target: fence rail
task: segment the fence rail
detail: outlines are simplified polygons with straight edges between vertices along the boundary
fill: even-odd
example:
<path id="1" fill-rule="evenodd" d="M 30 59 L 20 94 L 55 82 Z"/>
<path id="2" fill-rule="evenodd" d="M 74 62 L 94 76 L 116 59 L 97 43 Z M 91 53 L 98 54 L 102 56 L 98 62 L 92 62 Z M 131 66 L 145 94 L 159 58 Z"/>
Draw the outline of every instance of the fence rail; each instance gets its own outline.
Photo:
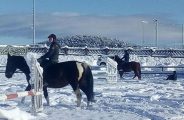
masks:
<path id="1" fill-rule="evenodd" d="M 163 74 L 173 73 L 172 72 L 172 70 L 165 70 L 168 69 L 173 69 L 171 68 L 176 69 L 176 72 L 177 70 L 179 74 L 184 74 L 184 66 L 141 66 L 142 75 L 143 74 L 160 74 L 158 73 Z M 7 66 L 0 66 L 1 70 L 0 68 L 0 73 L 5 73 L 5 67 Z M 23 73 L 19 70 L 18 70 L 14 73 Z M 145 69 L 149 69 L 149 68 L 152 70 L 143 70 Z M 93 70 L 95 67 L 96 66 L 92 66 Z M 99 65 L 98 67 L 100 67 Z"/>
<path id="2" fill-rule="evenodd" d="M 148 68 L 157 69 L 158 68 L 162 70 L 160 71 L 164 71 L 164 69 L 170 68 L 179 69 L 183 69 L 184 71 L 184 66 L 141 66 L 141 68 Z"/>
<path id="3" fill-rule="evenodd" d="M 173 72 L 173 71 L 177 71 L 177 74 L 184 74 L 184 66 L 141 66 L 142 69 L 152 69 L 150 70 L 142 70 L 142 74 L 169 74 Z"/>
<path id="4" fill-rule="evenodd" d="M 127 50 L 127 48 L 107 48 L 109 47 L 101 48 L 97 48 L 79 47 L 68 47 L 64 46 L 66 47 L 61 47 L 60 52 L 61 55 L 110 55 L 108 56 L 115 55 L 122 55 L 124 54 L 124 50 Z M 143 56 L 162 57 L 167 57 L 180 58 L 184 58 L 184 49 L 128 49 L 130 53 L 130 54 L 134 55 Z M 0 53 L 1 55 L 5 55 L 8 53 L 15 55 L 23 55 L 27 53 L 27 52 L 42 53 L 46 52 L 49 49 L 46 47 L 39 47 L 21 46 L 0 46 Z"/>
<path id="5" fill-rule="evenodd" d="M 120 55 L 124 54 L 124 50 L 126 50 L 126 48 L 80 48 L 66 47 L 62 47 L 60 50 L 60 54 L 63 55 L 107 55 L 111 56 L 114 55 Z M 133 50 L 129 50 L 129 53 L 133 55 L 144 56 L 161 57 L 165 57 L 180 58 L 184 58 L 184 50 L 182 49 L 171 50 L 165 49 L 152 50 L 150 49 L 131 49 Z M 48 50 L 46 49 L 48 48 L 28 48 L 28 51 L 31 52 L 37 52 L 42 53 Z"/>

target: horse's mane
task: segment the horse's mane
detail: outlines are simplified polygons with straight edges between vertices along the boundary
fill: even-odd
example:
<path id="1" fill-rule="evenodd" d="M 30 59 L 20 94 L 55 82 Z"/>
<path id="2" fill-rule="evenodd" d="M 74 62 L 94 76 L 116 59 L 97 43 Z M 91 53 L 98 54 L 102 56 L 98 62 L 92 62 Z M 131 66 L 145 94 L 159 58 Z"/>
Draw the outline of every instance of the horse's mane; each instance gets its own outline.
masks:
<path id="1" fill-rule="evenodd" d="M 118 64 L 122 64 L 124 61 L 117 55 L 116 54 L 114 60 L 115 58 L 115 60 Z"/>

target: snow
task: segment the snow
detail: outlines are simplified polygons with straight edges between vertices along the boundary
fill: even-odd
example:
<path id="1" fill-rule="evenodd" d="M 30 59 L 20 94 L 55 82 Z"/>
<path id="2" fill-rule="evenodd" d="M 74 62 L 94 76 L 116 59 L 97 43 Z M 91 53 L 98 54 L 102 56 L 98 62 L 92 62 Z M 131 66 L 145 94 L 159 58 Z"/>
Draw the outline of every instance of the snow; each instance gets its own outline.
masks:
<path id="1" fill-rule="evenodd" d="M 83 93 L 81 107 L 76 107 L 76 98 L 70 86 L 65 87 L 60 89 L 48 89 L 50 100 L 51 105 L 47 107 L 44 97 L 43 98 L 44 105 L 43 112 L 39 113 L 35 116 L 31 113 L 31 97 L 27 97 L 24 104 L 20 103 L 21 98 L 11 100 L 7 101 L 0 101 L 0 118 L 5 118 L 9 120 L 61 120 L 127 120 L 184 120 L 184 80 L 184 76 L 180 76 L 177 81 L 165 80 L 167 75 L 150 74 L 146 74 L 142 76 L 142 80 L 132 79 L 132 74 L 125 74 L 123 79 L 118 79 L 117 83 L 110 84 L 103 78 L 103 74 L 104 68 L 98 69 L 100 70 L 93 71 L 94 75 L 94 86 L 95 98 L 96 102 L 89 107 L 86 106 L 86 97 Z M 24 74 L 20 73 L 14 74 L 13 78 L 9 79 L 6 78 L 3 73 L 0 73 L 0 93 L 2 94 L 6 93 L 7 94 L 12 93 L 18 91 L 24 91 L 27 85 Z M 145 58 L 141 58 L 143 64 L 148 66 L 151 62 L 158 65 L 153 58 Z M 78 59 L 82 61 L 86 59 L 93 65 L 95 66 L 94 59 L 84 58 Z M 177 65 L 184 62 L 180 59 L 172 63 L 172 65 Z M 156 60 L 163 64 L 169 61 L 160 60 L 156 59 Z M 6 63 L 6 58 L 3 58 L 2 62 Z M 138 61 L 141 59 L 137 58 L 135 59 Z"/>
<path id="2" fill-rule="evenodd" d="M 18 107 L 14 107 L 16 108 L 13 108 L 9 110 L 4 110 L 0 109 L 0 114 L 1 118 L 7 118 L 9 120 L 27 120 L 35 118 L 34 117 L 27 113 L 23 111 L 21 111 Z"/>

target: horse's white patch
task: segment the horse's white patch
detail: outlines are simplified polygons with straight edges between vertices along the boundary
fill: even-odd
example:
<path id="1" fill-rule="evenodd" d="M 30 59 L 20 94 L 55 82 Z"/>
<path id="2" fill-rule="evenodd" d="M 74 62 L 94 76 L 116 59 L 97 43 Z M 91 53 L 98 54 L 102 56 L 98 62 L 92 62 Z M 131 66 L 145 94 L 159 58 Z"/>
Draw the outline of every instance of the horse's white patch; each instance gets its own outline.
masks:
<path id="1" fill-rule="evenodd" d="M 80 80 L 84 71 L 84 68 L 82 67 L 82 63 L 76 62 L 77 68 L 79 73 L 78 80 Z"/>

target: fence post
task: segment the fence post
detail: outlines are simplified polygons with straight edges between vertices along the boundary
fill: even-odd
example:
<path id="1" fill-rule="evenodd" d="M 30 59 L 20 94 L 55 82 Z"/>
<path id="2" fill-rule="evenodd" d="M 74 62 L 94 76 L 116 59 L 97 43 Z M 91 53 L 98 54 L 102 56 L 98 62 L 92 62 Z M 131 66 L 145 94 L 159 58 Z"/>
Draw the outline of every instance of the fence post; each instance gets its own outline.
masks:
<path id="1" fill-rule="evenodd" d="M 42 71 L 39 66 L 39 64 L 33 55 L 31 58 L 31 72 L 32 70 L 31 74 L 32 74 L 31 76 L 33 77 L 31 77 L 33 92 L 37 94 L 33 96 L 32 97 L 31 99 L 32 103 L 32 112 L 35 116 L 37 112 L 41 112 L 43 109 L 42 97 L 43 89 L 43 82 Z"/>
<path id="2" fill-rule="evenodd" d="M 117 83 L 117 63 L 115 61 L 108 57 L 107 60 L 107 82 L 110 83 Z"/>

